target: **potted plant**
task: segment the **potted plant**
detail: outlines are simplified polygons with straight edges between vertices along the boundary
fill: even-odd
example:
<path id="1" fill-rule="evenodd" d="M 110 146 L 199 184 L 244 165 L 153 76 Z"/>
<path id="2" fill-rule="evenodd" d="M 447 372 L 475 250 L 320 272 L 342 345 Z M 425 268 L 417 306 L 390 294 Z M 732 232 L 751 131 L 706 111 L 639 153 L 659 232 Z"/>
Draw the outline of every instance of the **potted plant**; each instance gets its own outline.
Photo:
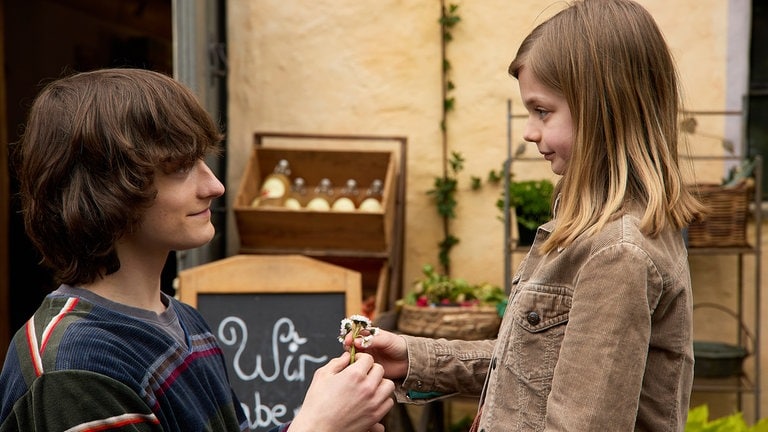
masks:
<path id="1" fill-rule="evenodd" d="M 423 336 L 470 340 L 490 338 L 496 335 L 506 304 L 507 296 L 502 288 L 488 283 L 472 284 L 461 278 L 453 278 L 435 271 L 432 265 L 427 264 L 422 267 L 423 278 L 415 282 L 412 290 L 403 298 L 399 300 L 398 330 L 404 333 Z"/>
<path id="2" fill-rule="evenodd" d="M 509 209 L 514 208 L 518 231 L 518 245 L 528 246 L 532 244 L 537 228 L 551 219 L 552 214 L 551 210 L 554 187 L 553 182 L 547 179 L 531 180 L 519 181 L 509 180 Z M 496 203 L 499 209 L 504 211 L 504 195 Z"/>

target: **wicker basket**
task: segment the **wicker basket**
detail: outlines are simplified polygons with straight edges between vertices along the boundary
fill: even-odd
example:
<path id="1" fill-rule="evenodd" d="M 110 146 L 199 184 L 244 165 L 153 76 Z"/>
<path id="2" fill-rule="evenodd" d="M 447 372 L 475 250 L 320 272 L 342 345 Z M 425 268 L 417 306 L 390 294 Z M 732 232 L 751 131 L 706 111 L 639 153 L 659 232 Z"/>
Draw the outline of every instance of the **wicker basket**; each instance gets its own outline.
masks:
<path id="1" fill-rule="evenodd" d="M 501 320 L 495 307 L 487 306 L 462 307 L 458 306 L 422 307 L 410 305 L 403 305 L 398 318 L 398 331 L 412 335 L 452 339 L 474 340 L 487 339 L 496 337 Z"/>
<path id="2" fill-rule="evenodd" d="M 689 247 L 739 247 L 747 245 L 746 236 L 746 227 L 749 197 L 749 189 L 745 182 L 735 187 L 726 188 L 720 185 L 708 184 L 699 184 L 692 187 L 693 191 L 703 202 L 709 213 L 703 220 L 692 223 L 688 228 L 688 241 Z"/>

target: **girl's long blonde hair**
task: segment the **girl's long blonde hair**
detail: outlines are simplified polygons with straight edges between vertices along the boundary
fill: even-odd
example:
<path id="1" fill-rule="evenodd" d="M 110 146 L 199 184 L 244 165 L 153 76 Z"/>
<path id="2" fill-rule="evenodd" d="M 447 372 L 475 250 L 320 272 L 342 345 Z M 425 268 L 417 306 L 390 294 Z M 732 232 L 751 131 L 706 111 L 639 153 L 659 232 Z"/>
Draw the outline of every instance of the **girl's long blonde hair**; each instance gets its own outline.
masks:
<path id="1" fill-rule="evenodd" d="M 534 29 L 523 42 L 509 68 L 509 73 L 516 77 L 522 67 L 528 68 L 541 82 L 564 96 L 573 116 L 574 140 L 570 162 L 555 191 L 559 198 L 553 233 L 541 248 L 543 252 L 570 245 L 581 234 L 592 235 L 619 213 L 630 199 L 646 208 L 640 226 L 646 235 L 655 236 L 668 225 L 681 229 L 701 214 L 702 206 L 686 187 L 679 165 L 678 146 L 678 118 L 681 100 L 676 68 L 664 38 L 652 17 L 643 7 L 630 0 L 582 0 L 574 3 Z"/>

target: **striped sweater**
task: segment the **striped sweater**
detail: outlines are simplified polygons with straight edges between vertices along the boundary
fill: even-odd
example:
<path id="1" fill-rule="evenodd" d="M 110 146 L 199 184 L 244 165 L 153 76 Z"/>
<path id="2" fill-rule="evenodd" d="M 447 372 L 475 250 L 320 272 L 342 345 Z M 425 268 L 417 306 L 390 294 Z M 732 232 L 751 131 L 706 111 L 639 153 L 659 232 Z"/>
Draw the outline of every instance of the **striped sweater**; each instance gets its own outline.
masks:
<path id="1" fill-rule="evenodd" d="M 169 334 L 146 322 L 76 296 L 69 296 L 57 291 L 48 296 L 34 315 L 14 337 L 0 375 L 0 432 L 23 431 L 247 431 L 247 421 L 229 384 L 221 350 L 203 319 L 193 308 L 171 299 L 186 339 L 185 347 Z"/>

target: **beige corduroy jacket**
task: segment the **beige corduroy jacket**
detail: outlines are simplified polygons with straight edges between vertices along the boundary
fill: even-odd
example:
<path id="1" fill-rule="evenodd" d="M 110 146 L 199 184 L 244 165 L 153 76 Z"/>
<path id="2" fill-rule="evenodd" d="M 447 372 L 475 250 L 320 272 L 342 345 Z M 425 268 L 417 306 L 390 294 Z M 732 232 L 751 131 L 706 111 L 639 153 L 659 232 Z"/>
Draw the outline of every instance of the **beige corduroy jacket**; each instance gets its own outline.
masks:
<path id="1" fill-rule="evenodd" d="M 693 376 L 692 325 L 692 295 L 687 253 L 681 232 L 669 229 L 653 240 L 639 231 L 640 208 L 628 212 L 611 222 L 596 235 L 578 240 L 567 248 L 541 256 L 535 252 L 549 234 L 551 222 L 539 228 L 532 250 L 521 264 L 513 280 L 512 289 L 497 341 L 450 341 L 406 336 L 410 363 L 408 375 L 398 388 L 398 400 L 418 403 L 435 399 L 435 393 L 481 395 L 482 410 L 478 430 L 486 432 L 531 431 L 654 431 L 684 431 Z"/>

